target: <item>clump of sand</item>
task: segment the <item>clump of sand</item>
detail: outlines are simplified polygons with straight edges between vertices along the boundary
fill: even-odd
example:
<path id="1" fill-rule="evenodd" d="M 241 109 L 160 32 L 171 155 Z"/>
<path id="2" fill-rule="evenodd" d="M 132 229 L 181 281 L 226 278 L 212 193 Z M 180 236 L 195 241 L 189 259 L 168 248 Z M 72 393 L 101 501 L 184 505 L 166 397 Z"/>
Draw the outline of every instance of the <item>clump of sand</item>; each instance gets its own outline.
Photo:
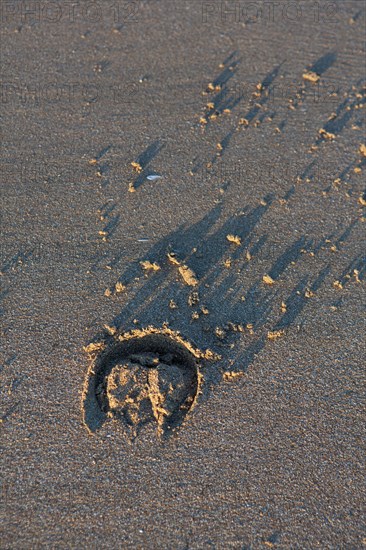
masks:
<path id="1" fill-rule="evenodd" d="M 106 393 L 111 413 L 124 417 L 127 423 L 136 431 L 139 426 L 153 420 L 157 422 L 160 431 L 165 421 L 183 406 L 189 393 L 190 378 L 189 373 L 182 365 L 174 364 L 174 359 L 172 354 L 161 355 L 152 353 L 131 354 L 125 361 L 115 365 L 107 378 Z"/>

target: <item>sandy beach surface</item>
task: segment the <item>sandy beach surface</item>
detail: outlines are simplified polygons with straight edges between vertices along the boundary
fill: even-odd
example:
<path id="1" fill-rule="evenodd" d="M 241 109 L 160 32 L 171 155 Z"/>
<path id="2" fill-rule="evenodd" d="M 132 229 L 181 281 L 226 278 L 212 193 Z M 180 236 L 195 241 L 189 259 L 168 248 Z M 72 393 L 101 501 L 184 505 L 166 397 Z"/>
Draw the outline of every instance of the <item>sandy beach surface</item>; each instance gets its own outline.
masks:
<path id="1" fill-rule="evenodd" d="M 3 347 L 1 359 L 1 548 L 276 549 L 360 549 L 366 547 L 364 463 L 365 449 L 365 280 L 366 276 L 365 2 L 358 0 L 303 2 L 164 0 L 37 1 L 1 0 L 1 177 L 1 328 Z"/>

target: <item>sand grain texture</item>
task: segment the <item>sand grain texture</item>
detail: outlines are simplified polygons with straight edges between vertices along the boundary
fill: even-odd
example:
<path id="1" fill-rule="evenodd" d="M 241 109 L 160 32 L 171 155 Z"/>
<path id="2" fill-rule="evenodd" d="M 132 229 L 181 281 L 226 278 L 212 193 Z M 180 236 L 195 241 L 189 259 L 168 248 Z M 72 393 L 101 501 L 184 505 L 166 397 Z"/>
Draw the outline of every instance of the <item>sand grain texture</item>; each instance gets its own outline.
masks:
<path id="1" fill-rule="evenodd" d="M 2 112 L 1 329 L 4 344 L 0 367 L 1 384 L 2 548 L 287 549 L 359 549 L 365 547 L 364 422 L 361 393 L 365 381 L 363 343 L 365 331 L 365 118 L 364 3 L 356 0 L 301 4 L 296 14 L 292 3 L 279 2 L 272 17 L 238 7 L 236 13 L 221 14 L 221 1 L 141 0 L 131 3 L 102 1 L 98 13 L 76 7 L 73 21 L 66 2 L 57 2 L 60 10 L 25 15 L 8 5 L 1 15 Z M 141 365 L 136 357 L 117 362 L 106 386 L 114 413 L 92 434 L 83 421 L 83 393 L 94 364 L 121 333 L 142 338 L 148 327 L 190 343 L 202 365 L 194 407 L 170 438 L 159 437 L 157 428 L 181 400 L 181 373 L 159 355 L 160 368 Z M 129 414 L 132 433 L 138 422 L 136 437 L 126 437 L 126 426 L 114 417 Z"/>

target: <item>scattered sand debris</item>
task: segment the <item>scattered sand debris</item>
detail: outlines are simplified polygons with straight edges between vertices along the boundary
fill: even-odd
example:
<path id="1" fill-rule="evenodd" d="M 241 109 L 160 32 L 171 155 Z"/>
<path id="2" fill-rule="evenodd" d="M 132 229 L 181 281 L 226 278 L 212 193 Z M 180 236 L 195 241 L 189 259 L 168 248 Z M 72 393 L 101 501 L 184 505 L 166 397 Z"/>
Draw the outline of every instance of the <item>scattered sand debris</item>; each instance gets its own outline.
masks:
<path id="1" fill-rule="evenodd" d="M 226 381 L 230 381 L 240 377 L 244 376 L 245 373 L 243 372 L 227 371 L 223 373 L 223 380 Z"/>
<path id="2" fill-rule="evenodd" d="M 218 92 L 221 91 L 221 85 L 217 85 L 215 86 L 211 81 L 206 88 L 206 93 L 209 93 L 214 91 Z"/>
<path id="3" fill-rule="evenodd" d="M 226 335 L 226 334 L 225 330 L 221 327 L 216 327 L 214 331 L 216 337 L 220 339 L 224 339 Z"/>
<path id="4" fill-rule="evenodd" d="M 176 256 L 177 255 L 173 252 L 171 252 L 167 254 L 168 260 L 174 265 L 178 265 L 178 267 L 181 263 Z"/>
<path id="5" fill-rule="evenodd" d="M 172 298 L 169 303 L 169 308 L 172 309 L 177 309 L 178 307 L 176 303 Z"/>
<path id="6" fill-rule="evenodd" d="M 263 282 L 268 285 L 272 285 L 276 282 L 272 279 L 272 277 L 267 274 L 266 273 L 263 277 Z"/>
<path id="7" fill-rule="evenodd" d="M 131 162 L 131 165 L 134 171 L 138 173 L 141 173 L 143 169 L 141 165 L 139 164 L 141 163 L 135 162 Z"/>
<path id="8" fill-rule="evenodd" d="M 188 300 L 188 302 L 189 306 L 193 307 L 199 303 L 199 296 L 198 292 L 193 292 L 189 295 Z"/>
<path id="9" fill-rule="evenodd" d="M 199 283 L 192 269 L 185 265 L 181 265 L 179 268 L 179 272 L 181 275 L 185 283 L 190 286 L 195 286 Z"/>
<path id="10" fill-rule="evenodd" d="M 141 267 L 146 271 L 157 271 L 161 269 L 159 265 L 155 262 L 153 262 L 153 263 L 147 260 L 145 261 L 140 262 Z"/>
<path id="11" fill-rule="evenodd" d="M 241 246 L 241 238 L 239 236 L 231 234 L 228 234 L 226 237 L 226 239 L 230 242 L 235 244 L 239 246 L 240 244 Z"/>
<path id="12" fill-rule="evenodd" d="M 338 280 L 337 280 L 333 282 L 333 287 L 339 289 L 343 289 L 343 287 L 342 283 Z"/>
<path id="13" fill-rule="evenodd" d="M 335 134 L 328 132 L 323 128 L 322 127 L 319 131 L 319 134 L 325 138 L 325 139 L 334 140 L 336 138 Z"/>
<path id="14" fill-rule="evenodd" d="M 115 334 L 117 330 L 116 327 L 112 327 L 106 324 L 105 323 L 104 327 L 107 332 L 111 335 L 114 335 Z"/>
<path id="15" fill-rule="evenodd" d="M 122 283 L 118 281 L 115 285 L 115 291 L 117 294 L 122 292 L 126 290 L 126 286 L 122 284 Z"/>
<path id="16" fill-rule="evenodd" d="M 244 332 L 245 329 L 244 328 L 241 324 L 233 323 L 234 322 L 230 322 L 227 324 L 227 328 L 231 331 L 236 332 Z"/>
<path id="17" fill-rule="evenodd" d="M 221 359 L 222 357 L 218 354 L 215 353 L 209 349 L 207 349 L 202 355 L 203 358 L 207 360 L 212 360 L 217 361 Z"/>
<path id="18" fill-rule="evenodd" d="M 311 82 L 315 83 L 319 81 L 320 77 L 317 73 L 310 71 L 306 71 L 308 72 L 303 73 L 303 79 Z"/>
<path id="19" fill-rule="evenodd" d="M 359 152 L 364 156 L 366 156 L 366 146 L 365 144 L 361 144 L 359 148 Z"/>
<path id="20" fill-rule="evenodd" d="M 280 330 L 276 331 L 269 331 L 267 334 L 267 338 L 270 340 L 275 340 L 281 337 L 285 334 L 285 331 L 283 330 Z"/>
<path id="21" fill-rule="evenodd" d="M 249 121 L 245 118 L 241 118 L 239 121 L 239 126 L 249 126 Z"/>

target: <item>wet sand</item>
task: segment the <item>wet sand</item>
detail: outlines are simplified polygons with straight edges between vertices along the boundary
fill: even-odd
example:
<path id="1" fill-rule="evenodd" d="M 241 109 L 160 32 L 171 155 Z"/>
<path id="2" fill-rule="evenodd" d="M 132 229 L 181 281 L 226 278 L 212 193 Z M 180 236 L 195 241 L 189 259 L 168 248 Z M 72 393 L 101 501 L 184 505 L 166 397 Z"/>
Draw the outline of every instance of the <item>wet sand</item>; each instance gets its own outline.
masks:
<path id="1" fill-rule="evenodd" d="M 229 3 L 179 0 L 86 3 L 73 9 L 62 1 L 34 2 L 31 14 L 21 2 L 3 2 L 1 15 L 2 115 L 2 192 L 1 327 L 4 346 L 1 362 L 2 523 L 1 548 L 239 548 L 359 549 L 366 545 L 365 518 L 363 406 L 365 307 L 365 120 L 364 3 L 357 1 L 306 3 Z M 123 373 L 118 404 L 139 420 L 132 427 L 108 405 L 100 412 L 94 374 L 112 396 L 109 374 L 120 359 L 118 347 L 136 337 L 139 344 L 123 368 L 134 367 L 140 379 Z M 136 359 L 136 353 L 151 354 L 151 365 Z M 171 418 L 169 438 L 164 431 L 164 417 Z M 141 346 L 141 337 L 153 334 L 148 347 Z M 146 378 L 155 391 L 146 392 Z"/>

